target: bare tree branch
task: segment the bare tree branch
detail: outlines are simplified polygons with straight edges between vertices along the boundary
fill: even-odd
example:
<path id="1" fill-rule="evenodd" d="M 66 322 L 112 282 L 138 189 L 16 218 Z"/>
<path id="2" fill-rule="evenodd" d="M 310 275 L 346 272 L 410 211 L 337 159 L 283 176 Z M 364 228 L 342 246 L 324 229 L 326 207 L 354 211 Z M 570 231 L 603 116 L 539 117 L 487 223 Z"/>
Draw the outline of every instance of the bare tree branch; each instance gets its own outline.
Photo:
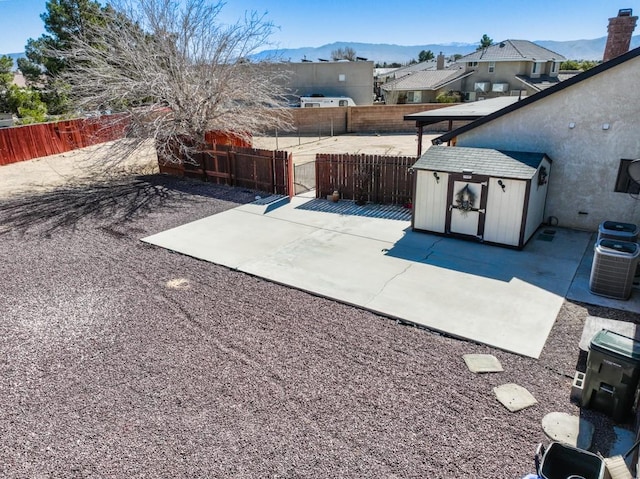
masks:
<path id="1" fill-rule="evenodd" d="M 96 22 L 71 40 L 71 49 L 54 53 L 69 64 L 62 77 L 71 87 L 72 100 L 80 111 L 109 110 L 124 113 L 113 120 L 125 128 L 127 137 L 136 140 L 154 139 L 158 152 L 167 160 L 176 163 L 205 147 L 205 133 L 214 130 L 225 131 L 247 139 L 252 135 L 274 128 L 291 129 L 291 116 L 287 111 L 283 77 L 288 73 L 268 62 L 252 63 L 246 59 L 268 41 L 274 27 L 261 15 L 250 13 L 235 24 L 225 25 L 218 20 L 223 3 L 211 3 L 207 0 L 187 0 L 180 2 L 169 0 L 124 0 L 114 7 L 105 9 L 102 21 Z M 117 161 L 129 155 L 135 141 L 114 143 L 123 151 L 110 154 L 110 161 Z"/>

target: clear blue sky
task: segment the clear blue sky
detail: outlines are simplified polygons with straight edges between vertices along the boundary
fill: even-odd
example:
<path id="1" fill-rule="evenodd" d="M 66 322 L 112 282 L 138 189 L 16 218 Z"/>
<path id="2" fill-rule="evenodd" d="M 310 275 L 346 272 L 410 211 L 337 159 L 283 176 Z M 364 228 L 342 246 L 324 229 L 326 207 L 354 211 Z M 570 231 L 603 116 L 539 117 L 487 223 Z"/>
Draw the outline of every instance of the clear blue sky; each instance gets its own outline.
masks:
<path id="1" fill-rule="evenodd" d="M 508 39 L 545 40 L 567 40 L 590 39 L 606 36 L 608 18 L 616 16 L 619 8 L 633 8 L 635 16 L 640 14 L 640 0 L 622 0 L 618 3 L 607 0 L 538 0 L 529 2 L 508 0 L 410 0 L 406 1 L 354 0 L 273 0 L 269 1 L 247 0 L 228 0 L 222 12 L 224 22 L 237 20 L 247 11 L 267 12 L 266 18 L 279 27 L 271 38 L 277 48 L 315 47 L 338 41 L 408 45 L 457 42 L 475 43 L 486 33 L 496 41 Z M 0 0 L 0 53 L 21 53 L 28 38 L 38 38 L 44 31 L 40 15 L 44 12 L 46 0 Z M 635 33 L 640 34 L 640 26 Z"/>

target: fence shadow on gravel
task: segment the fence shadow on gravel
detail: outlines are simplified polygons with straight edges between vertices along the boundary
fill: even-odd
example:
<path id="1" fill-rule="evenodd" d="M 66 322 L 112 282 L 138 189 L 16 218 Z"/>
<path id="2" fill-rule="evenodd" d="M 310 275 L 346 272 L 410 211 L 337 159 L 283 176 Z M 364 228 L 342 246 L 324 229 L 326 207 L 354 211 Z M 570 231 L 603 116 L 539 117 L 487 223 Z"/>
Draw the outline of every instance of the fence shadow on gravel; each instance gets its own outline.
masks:
<path id="1" fill-rule="evenodd" d="M 134 219 L 156 211 L 160 208 L 173 208 L 186 201 L 197 201 L 199 197 L 206 197 L 240 204 L 254 201 L 255 191 L 204 183 L 194 180 L 176 178 L 164 175 L 145 175 L 143 176 L 130 176 L 106 180 L 72 184 L 41 192 L 30 191 L 14 195 L 0 202 L 0 235 L 13 231 L 18 232 L 36 231 L 45 234 L 62 229 L 73 229 L 84 221 L 90 221 L 100 226 L 123 224 Z"/>

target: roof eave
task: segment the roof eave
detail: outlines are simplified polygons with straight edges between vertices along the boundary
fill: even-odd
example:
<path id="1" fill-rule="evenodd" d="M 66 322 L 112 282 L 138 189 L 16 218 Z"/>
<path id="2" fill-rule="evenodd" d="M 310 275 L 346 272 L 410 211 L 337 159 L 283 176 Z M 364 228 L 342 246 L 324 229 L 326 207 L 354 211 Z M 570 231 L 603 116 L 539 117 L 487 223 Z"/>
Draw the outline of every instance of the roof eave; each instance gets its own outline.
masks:
<path id="1" fill-rule="evenodd" d="M 460 80 L 469 76 L 473 74 L 475 72 L 471 71 L 465 73 L 461 75 L 459 75 L 433 87 L 432 89 L 435 90 L 441 88 L 450 84 L 458 80 Z"/>

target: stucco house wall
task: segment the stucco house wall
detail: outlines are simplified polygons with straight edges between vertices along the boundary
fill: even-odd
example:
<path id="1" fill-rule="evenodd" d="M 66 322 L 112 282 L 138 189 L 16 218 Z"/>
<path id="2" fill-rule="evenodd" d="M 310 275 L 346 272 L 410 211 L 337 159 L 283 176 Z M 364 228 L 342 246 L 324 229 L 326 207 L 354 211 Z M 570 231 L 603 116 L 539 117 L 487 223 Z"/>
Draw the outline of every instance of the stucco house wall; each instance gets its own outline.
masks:
<path id="1" fill-rule="evenodd" d="M 358 106 L 373 104 L 373 61 L 337 61 L 335 62 L 312 62 L 284 63 L 275 66 L 286 71 L 285 87 L 295 96 L 308 96 L 314 94 L 322 94 L 326 96 L 350 96 Z"/>
<path id="2" fill-rule="evenodd" d="M 523 151 L 545 152 L 553 161 L 549 178 L 549 187 L 545 215 L 557 217 L 560 226 L 591 230 L 596 230 L 601 222 L 607 220 L 640 223 L 640 202 L 626 193 L 614 192 L 621 159 L 640 159 L 640 99 L 638 95 L 637 80 L 640 76 L 640 57 L 635 57 L 520 108 L 456 136 L 456 145 Z"/>
<path id="3" fill-rule="evenodd" d="M 468 77 L 464 78 L 461 90 L 467 92 L 473 92 L 475 82 L 489 82 L 493 85 L 495 83 L 505 83 L 509 84 L 509 90 L 505 93 L 492 92 L 491 90 L 486 93 L 477 93 L 477 96 L 481 96 L 487 98 L 494 98 L 500 96 L 510 95 L 514 91 L 524 90 L 527 92 L 522 94 L 530 95 L 537 92 L 514 78 L 517 75 L 527 75 L 531 73 L 532 62 L 518 61 L 512 62 L 495 62 L 495 68 L 494 72 L 489 72 L 489 62 L 479 62 L 477 66 L 472 68 L 474 73 Z"/>

